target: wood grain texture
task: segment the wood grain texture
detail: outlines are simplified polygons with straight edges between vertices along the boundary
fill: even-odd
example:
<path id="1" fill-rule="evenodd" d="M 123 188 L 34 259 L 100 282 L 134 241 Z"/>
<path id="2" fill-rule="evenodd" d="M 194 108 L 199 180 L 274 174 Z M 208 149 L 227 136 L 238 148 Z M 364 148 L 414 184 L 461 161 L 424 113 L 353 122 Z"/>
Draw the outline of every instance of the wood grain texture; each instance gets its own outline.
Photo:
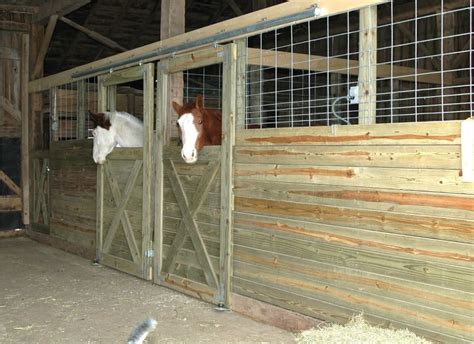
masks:
<path id="1" fill-rule="evenodd" d="M 460 148 L 460 122 L 398 124 L 250 130 L 238 130 L 236 138 L 234 173 L 234 292 L 294 311 L 326 320 L 344 323 L 355 313 L 363 312 L 370 323 L 407 327 L 424 336 L 443 342 L 468 342 L 474 327 L 472 312 L 474 305 L 474 291 L 472 282 L 474 253 L 474 184 L 462 182 Z"/>

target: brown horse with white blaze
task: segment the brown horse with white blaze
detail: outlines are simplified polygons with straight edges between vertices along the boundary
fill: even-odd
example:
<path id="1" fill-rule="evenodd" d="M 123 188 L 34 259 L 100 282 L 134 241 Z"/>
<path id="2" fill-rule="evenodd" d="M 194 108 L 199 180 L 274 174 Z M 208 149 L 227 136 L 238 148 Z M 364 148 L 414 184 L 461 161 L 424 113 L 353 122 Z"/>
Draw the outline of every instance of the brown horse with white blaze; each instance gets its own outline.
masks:
<path id="1" fill-rule="evenodd" d="M 185 162 L 191 164 L 196 162 L 198 158 L 198 153 L 205 145 L 221 145 L 222 136 L 222 121 L 221 112 L 216 109 L 208 109 L 203 107 L 202 95 L 198 95 L 193 103 L 181 105 L 173 101 L 172 104 L 175 111 L 178 115 L 177 121 L 180 137 L 183 145 L 181 151 L 181 155 Z"/>

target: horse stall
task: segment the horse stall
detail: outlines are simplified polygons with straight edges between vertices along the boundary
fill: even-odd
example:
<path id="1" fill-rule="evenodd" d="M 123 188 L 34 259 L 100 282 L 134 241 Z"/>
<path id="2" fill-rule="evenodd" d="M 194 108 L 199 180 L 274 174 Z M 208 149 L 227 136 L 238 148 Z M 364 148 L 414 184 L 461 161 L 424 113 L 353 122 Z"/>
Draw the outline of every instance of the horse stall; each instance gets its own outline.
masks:
<path id="1" fill-rule="evenodd" d="M 44 231 L 72 245 L 64 248 L 96 259 L 99 263 L 216 304 L 219 309 L 231 309 L 291 329 L 301 329 L 301 322 L 316 319 L 342 324 L 359 312 L 371 324 L 410 330 L 436 342 L 469 343 L 473 338 L 473 262 L 472 250 L 474 217 L 472 68 L 473 9 L 471 1 L 433 2 L 368 0 L 356 2 L 345 1 L 293 2 L 193 31 L 30 83 L 30 92 L 44 92 L 50 103 L 51 142 L 48 151 L 35 153 L 33 161 L 35 231 Z M 92 140 L 86 140 L 93 125 L 86 120 L 85 109 L 127 111 L 144 120 L 143 148 L 115 148 L 102 166 L 92 163 Z M 204 147 L 193 165 L 183 161 L 172 101 L 191 103 L 202 94 L 205 107 L 221 110 L 222 145 Z M 60 91 L 64 87 L 71 97 L 67 107 L 73 115 L 60 115 Z M 137 104 L 128 87 L 140 81 L 141 100 Z"/>

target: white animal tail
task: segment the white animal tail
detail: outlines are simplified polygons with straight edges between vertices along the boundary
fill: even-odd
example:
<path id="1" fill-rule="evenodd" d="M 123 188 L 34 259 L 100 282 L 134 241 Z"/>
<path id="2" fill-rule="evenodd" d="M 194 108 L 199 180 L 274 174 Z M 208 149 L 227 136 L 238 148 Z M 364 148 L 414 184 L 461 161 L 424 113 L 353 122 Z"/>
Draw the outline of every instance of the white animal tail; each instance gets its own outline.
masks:
<path id="1" fill-rule="evenodd" d="M 143 343 L 143 341 L 148 335 L 151 332 L 156 328 L 157 322 L 156 320 L 152 319 L 148 319 L 139 323 L 135 328 L 130 335 L 128 339 L 127 344 L 139 344 Z"/>

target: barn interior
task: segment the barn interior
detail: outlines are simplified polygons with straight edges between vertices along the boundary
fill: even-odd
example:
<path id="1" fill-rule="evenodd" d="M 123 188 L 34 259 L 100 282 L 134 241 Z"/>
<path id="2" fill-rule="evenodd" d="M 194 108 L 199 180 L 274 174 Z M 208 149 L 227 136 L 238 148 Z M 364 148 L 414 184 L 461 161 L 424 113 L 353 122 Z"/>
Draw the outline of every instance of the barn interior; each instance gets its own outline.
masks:
<path id="1" fill-rule="evenodd" d="M 361 312 L 371 324 L 388 328 L 405 328 L 434 342 L 473 342 L 474 310 L 473 255 L 474 229 L 474 154 L 473 47 L 474 5 L 472 0 L 364 0 L 356 3 L 348 0 L 5 0 L 0 3 L 0 256 L 0 342 L 96 342 L 125 340 L 134 324 L 150 315 L 167 329 L 150 337 L 152 342 L 217 342 L 225 336 L 225 342 L 293 342 L 291 333 L 326 323 L 344 323 Z M 192 103 L 202 95 L 203 107 L 221 112 L 221 145 L 203 147 L 196 164 L 186 164 L 181 157 L 181 139 L 172 102 Z M 96 123 L 88 113 L 124 111 L 143 121 L 143 147 L 115 147 L 102 166 L 92 160 Z M 37 320 L 45 311 L 52 316 Z"/>

